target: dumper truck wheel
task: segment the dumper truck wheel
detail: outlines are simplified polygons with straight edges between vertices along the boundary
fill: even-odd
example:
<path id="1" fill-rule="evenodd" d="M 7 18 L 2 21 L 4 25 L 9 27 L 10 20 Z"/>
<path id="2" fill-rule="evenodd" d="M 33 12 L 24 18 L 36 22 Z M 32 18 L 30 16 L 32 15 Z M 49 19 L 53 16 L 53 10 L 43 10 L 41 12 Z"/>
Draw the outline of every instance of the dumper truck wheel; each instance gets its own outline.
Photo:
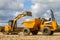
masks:
<path id="1" fill-rule="evenodd" d="M 51 31 L 50 35 L 54 35 L 52 34 L 55 32 Z"/>
<path id="2" fill-rule="evenodd" d="M 38 31 L 32 31 L 32 35 L 37 35 Z"/>
<path id="3" fill-rule="evenodd" d="M 23 34 L 26 35 L 30 35 L 30 30 L 28 28 L 24 28 L 23 30 Z"/>
<path id="4" fill-rule="evenodd" d="M 46 35 L 53 35 L 53 31 L 51 31 L 49 27 L 44 27 L 42 31 L 43 34 Z"/>

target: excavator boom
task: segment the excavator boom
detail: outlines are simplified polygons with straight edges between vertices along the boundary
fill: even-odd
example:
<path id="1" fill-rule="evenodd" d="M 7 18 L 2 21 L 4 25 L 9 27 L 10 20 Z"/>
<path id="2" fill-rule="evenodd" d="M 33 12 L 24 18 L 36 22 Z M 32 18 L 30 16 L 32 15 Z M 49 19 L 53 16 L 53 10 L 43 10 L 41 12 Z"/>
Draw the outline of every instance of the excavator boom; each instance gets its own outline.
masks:
<path id="1" fill-rule="evenodd" d="M 12 20 L 9 20 L 8 25 L 5 26 L 5 31 L 13 31 L 16 25 L 17 20 L 25 16 L 32 16 L 32 13 L 28 11 L 23 12 L 22 14 L 20 14 Z"/>
<path id="2" fill-rule="evenodd" d="M 20 14 L 16 17 L 15 18 L 13 21 L 12 26 L 12 31 L 17 20 L 25 16 L 32 16 L 32 13 L 27 11 L 26 11 L 24 12 L 21 14 Z"/>
<path id="3" fill-rule="evenodd" d="M 20 13 L 17 17 L 16 16 L 14 20 L 16 21 L 17 20 L 23 17 L 24 16 L 32 16 L 32 13 L 27 11 L 23 12 L 21 15 Z"/>

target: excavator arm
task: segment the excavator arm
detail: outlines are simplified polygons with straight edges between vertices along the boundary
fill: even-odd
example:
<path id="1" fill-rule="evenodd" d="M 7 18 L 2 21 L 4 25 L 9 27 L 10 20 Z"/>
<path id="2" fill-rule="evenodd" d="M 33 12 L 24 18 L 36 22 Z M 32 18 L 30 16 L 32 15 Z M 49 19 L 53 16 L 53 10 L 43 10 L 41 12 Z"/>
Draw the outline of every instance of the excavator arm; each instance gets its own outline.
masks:
<path id="1" fill-rule="evenodd" d="M 32 13 L 30 12 L 26 12 L 28 11 L 24 12 L 21 14 L 20 13 L 17 17 L 16 16 L 14 20 L 16 21 L 21 18 L 25 16 L 32 16 Z"/>
<path id="2" fill-rule="evenodd" d="M 14 19 L 12 23 L 12 31 L 17 20 L 25 16 L 32 16 L 32 13 L 27 11 L 23 12 L 22 14 L 20 14 L 16 17 Z"/>
<path id="3" fill-rule="evenodd" d="M 12 31 L 13 31 L 15 27 L 16 23 L 17 20 L 25 16 L 32 16 L 32 13 L 28 11 L 23 12 L 22 14 L 20 14 L 12 20 L 9 20 L 8 25 L 5 26 L 5 31 L 9 31 L 7 32 Z"/>

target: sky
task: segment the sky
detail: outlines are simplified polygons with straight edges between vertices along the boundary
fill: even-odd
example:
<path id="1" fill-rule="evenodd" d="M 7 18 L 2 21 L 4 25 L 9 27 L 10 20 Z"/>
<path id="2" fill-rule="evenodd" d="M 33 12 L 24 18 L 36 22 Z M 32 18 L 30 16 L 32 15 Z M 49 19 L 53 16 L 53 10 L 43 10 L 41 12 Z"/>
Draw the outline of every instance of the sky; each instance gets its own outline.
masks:
<path id="1" fill-rule="evenodd" d="M 54 13 L 55 18 L 58 24 L 60 24 L 60 17 L 59 19 L 60 15 L 59 16 L 60 12 L 60 0 L 0 0 L 0 24 L 1 26 L 5 26 L 7 24 L 4 22 L 8 22 L 8 20 L 10 20 L 14 19 L 17 15 L 22 13 L 24 11 L 31 11 L 33 16 L 31 17 L 24 17 L 18 20 L 18 23 L 21 23 L 26 19 L 31 19 L 40 17 L 41 18 L 45 18 L 43 17 L 47 18 L 45 17 L 50 17 L 49 12 L 50 14 L 49 9 L 52 9 Z M 20 26 L 21 24 L 18 25 Z"/>

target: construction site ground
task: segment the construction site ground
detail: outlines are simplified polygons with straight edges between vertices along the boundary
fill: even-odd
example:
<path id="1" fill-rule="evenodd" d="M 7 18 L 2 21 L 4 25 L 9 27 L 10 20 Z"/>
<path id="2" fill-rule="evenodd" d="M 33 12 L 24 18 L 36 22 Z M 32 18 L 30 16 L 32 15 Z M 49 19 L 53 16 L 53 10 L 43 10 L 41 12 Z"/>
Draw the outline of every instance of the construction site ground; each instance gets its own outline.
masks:
<path id="1" fill-rule="evenodd" d="M 0 40 L 60 40 L 60 32 L 57 32 L 52 35 L 42 35 L 42 33 L 40 32 L 36 35 L 32 35 L 32 34 L 25 36 L 24 37 L 23 32 L 20 32 L 19 35 L 7 35 L 0 32 Z"/>

